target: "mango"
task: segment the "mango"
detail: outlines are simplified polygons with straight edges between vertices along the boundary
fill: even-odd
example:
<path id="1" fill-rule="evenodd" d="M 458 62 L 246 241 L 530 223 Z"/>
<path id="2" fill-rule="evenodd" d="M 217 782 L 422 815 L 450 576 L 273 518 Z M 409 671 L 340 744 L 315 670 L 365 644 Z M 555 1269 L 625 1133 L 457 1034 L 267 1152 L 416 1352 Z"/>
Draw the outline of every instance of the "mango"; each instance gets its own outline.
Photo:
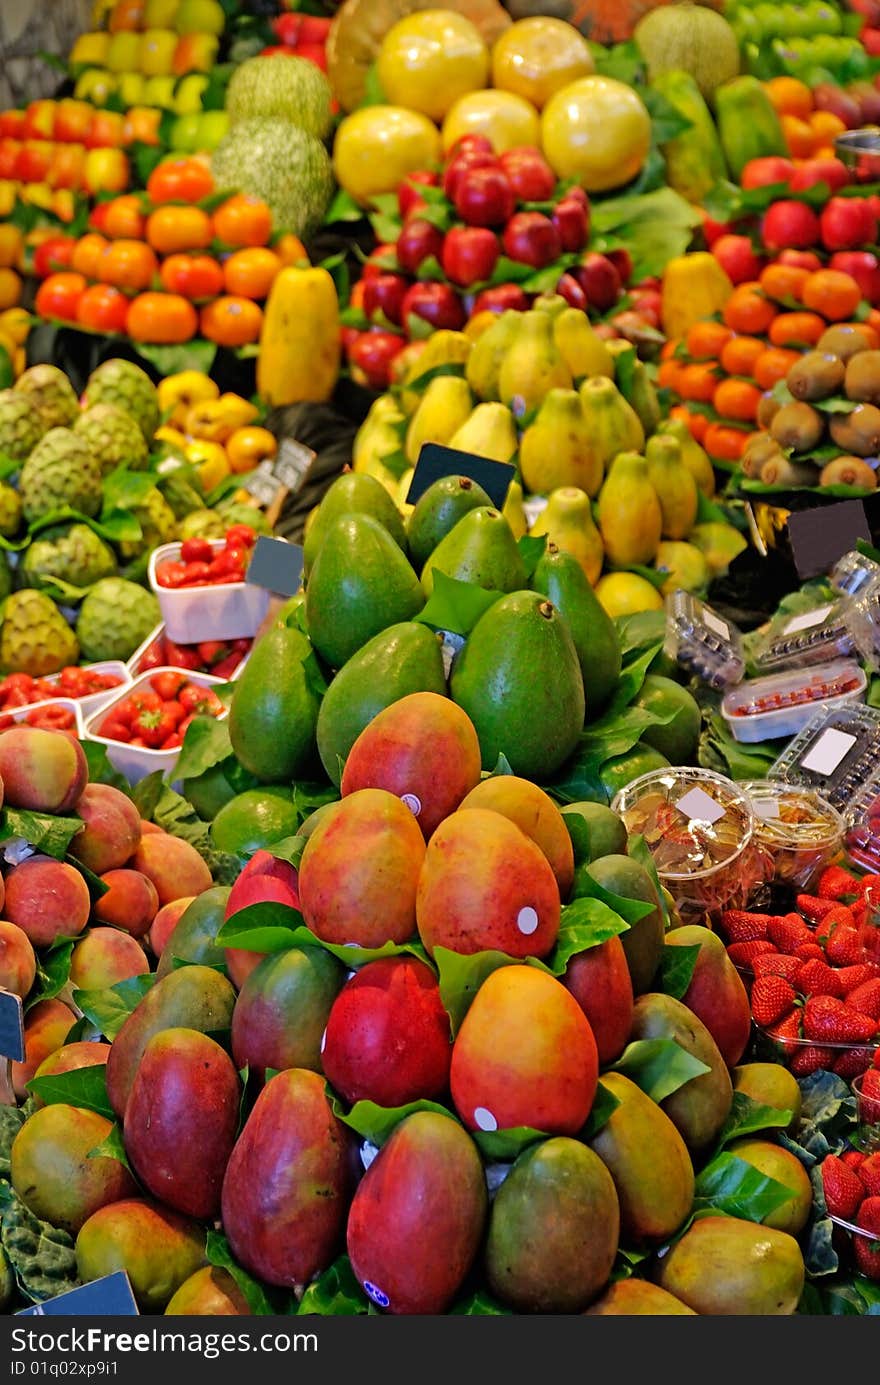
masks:
<path id="1" fill-rule="evenodd" d="M 251 1311 L 246 1299 L 230 1273 L 224 1269 L 209 1265 L 198 1270 L 182 1283 L 169 1301 L 164 1311 L 166 1315 L 205 1316 L 249 1316 Z"/>
<path id="2" fill-rule="evenodd" d="M 701 925 L 684 925 L 670 930 L 665 935 L 666 946 L 700 947 L 690 984 L 680 1000 L 703 1022 L 715 1041 L 726 1065 L 732 1068 L 742 1056 L 751 1033 L 751 1013 L 747 991 L 719 936 Z"/>
<path id="3" fill-rule="evenodd" d="M 12 1185 L 19 1197 L 37 1217 L 74 1235 L 99 1207 L 136 1194 L 136 1185 L 124 1164 L 114 1158 L 89 1158 L 89 1153 L 106 1139 L 112 1128 L 112 1122 L 95 1112 L 61 1103 L 41 1107 L 25 1121 L 12 1143 L 10 1161 Z"/>
<path id="4" fill-rule="evenodd" d="M 589 1143 L 611 1173 L 619 1198 L 622 1241 L 626 1244 L 651 1242 L 662 1243 L 676 1231 L 690 1211 L 694 1193 L 694 1171 L 688 1151 L 676 1128 L 662 1110 L 629 1079 L 618 1073 L 606 1072 L 601 1083 L 619 1102 L 608 1120 Z"/>
<path id="5" fill-rule="evenodd" d="M 356 1277 L 375 1303 L 393 1314 L 440 1314 L 447 1309 L 471 1268 L 482 1238 L 488 1203 L 484 1173 L 476 1146 L 456 1121 L 437 1112 L 419 1111 L 400 1121 L 373 1161 L 355 1192 L 347 1223 L 347 1249 Z"/>
<path id="6" fill-rule="evenodd" d="M 361 789 L 382 789 L 397 795 L 412 812 L 426 840 L 481 779 L 481 754 L 477 734 L 467 714 L 447 697 L 427 690 L 406 695 L 378 713 L 360 733 L 348 753 L 340 783 L 342 798 Z"/>
<path id="7" fill-rule="evenodd" d="M 230 893 L 229 886 L 213 886 L 194 898 L 180 916 L 171 936 L 161 954 L 156 974 L 158 980 L 168 974 L 178 962 L 196 963 L 208 966 L 223 966 L 226 951 L 216 943 L 216 935 L 224 921 L 225 909 Z"/>
<path id="8" fill-rule="evenodd" d="M 424 838 L 415 817 L 401 799 L 386 790 L 367 788 L 352 793 L 333 806 L 307 841 L 300 863 L 299 889 L 302 912 L 308 926 L 322 941 L 342 944 L 352 941 L 371 948 L 389 941 L 403 943 L 415 932 L 417 884 L 425 852 Z"/>
<path id="9" fill-rule="evenodd" d="M 656 1316 L 665 1315 L 694 1315 L 694 1311 L 665 1290 L 647 1280 L 632 1278 L 627 1278 L 611 1284 L 607 1291 L 586 1310 L 586 1315 L 623 1315 L 627 1316 L 644 1315 Z"/>
<path id="10" fill-rule="evenodd" d="M 567 824 L 573 840 L 576 864 L 589 863 L 607 855 L 625 855 L 627 845 L 627 834 L 625 825 L 618 815 L 605 805 L 588 801 L 583 801 L 565 805 L 560 809 L 564 819 L 572 819 L 576 821 Z"/>
<path id="11" fill-rule="evenodd" d="M 596 1090 L 598 1059 L 592 1031 L 580 1007 L 564 987 L 547 973 L 525 965 L 502 966 L 484 980 L 456 1036 L 452 1054 L 450 1085 L 453 1102 L 460 1117 L 468 1129 L 491 1130 L 527 1126 L 552 1134 L 573 1135 L 580 1130 L 591 1109 Z"/>
<path id="12" fill-rule="evenodd" d="M 127 1273 L 141 1313 L 161 1313 L 179 1287 L 197 1270 L 205 1264 L 205 1230 L 195 1222 L 149 1199 L 125 1198 L 98 1209 L 82 1226 L 76 1238 L 76 1257 L 79 1276 L 85 1283 L 121 1270 Z"/>
<path id="13" fill-rule="evenodd" d="M 562 899 L 567 899 L 573 881 L 574 869 L 574 855 L 572 843 L 561 812 L 550 796 L 530 781 L 514 775 L 492 775 L 477 784 L 460 802 L 459 809 L 481 808 L 499 813 L 506 817 L 539 847 L 553 871 Z"/>
<path id="14" fill-rule="evenodd" d="M 110 1044 L 91 1041 L 78 1041 L 63 1045 L 52 1053 L 41 1062 L 34 1073 L 35 1077 L 51 1076 L 91 1066 L 105 1066 L 110 1050 Z M 40 1109 L 44 1104 L 43 1100 L 35 1093 L 31 1093 L 35 1109 Z"/>
<path id="15" fill-rule="evenodd" d="M 300 1290 L 335 1257 L 343 1231 L 352 1181 L 354 1143 L 351 1133 L 332 1113 L 322 1076 L 302 1069 L 290 1069 L 274 1076 L 260 1092 L 228 1162 L 222 1190 L 222 1222 L 234 1255 L 244 1268 L 271 1284 Z"/>
<path id="16" fill-rule="evenodd" d="M 660 1262 L 659 1285 L 702 1315 L 790 1315 L 795 1313 L 804 1287 L 805 1273 L 803 1258 L 797 1241 L 787 1233 L 732 1217 L 710 1216 L 696 1221 Z"/>
<path id="17" fill-rule="evenodd" d="M 560 1136 L 529 1147 L 518 1157 L 497 1192 L 492 1206 L 485 1252 L 487 1279 L 493 1294 L 519 1312 L 544 1313 L 580 1312 L 608 1281 L 617 1251 L 620 1217 L 614 1181 L 599 1157 L 579 1141 Z"/>
<path id="18" fill-rule="evenodd" d="M 732 1074 L 734 1092 L 741 1091 L 755 1103 L 790 1111 L 792 1115 L 788 1125 L 790 1130 L 799 1122 L 802 1099 L 801 1092 L 796 1079 L 788 1070 L 777 1063 L 755 1062 L 734 1067 Z"/>
<path id="19" fill-rule="evenodd" d="M 514 957 L 545 956 L 551 951 L 558 934 L 561 910 L 559 889 L 553 872 L 542 850 L 506 816 L 476 806 L 454 814 L 441 823 L 429 841 L 419 878 L 416 899 L 416 916 L 420 938 L 431 956 L 438 945 L 467 955 L 493 948 Z"/>
<path id="20" fill-rule="evenodd" d="M 348 980 L 332 1004 L 322 1045 L 321 1064 L 329 1082 L 350 1103 L 365 1099 L 385 1107 L 397 1107 L 419 1099 L 437 1099 L 447 1089 L 451 1056 L 450 1021 L 441 999 L 437 980 L 430 968 L 416 958 L 406 955 L 376 960 L 363 966 Z"/>
<path id="21" fill-rule="evenodd" d="M 218 1031 L 229 1028 L 236 994 L 229 981 L 209 967 L 194 965 L 174 970 L 153 986 L 126 1019 L 113 1042 L 107 1065 L 107 1086 L 110 1102 L 118 1117 L 123 1118 L 135 1075 L 149 1041 L 162 1031 L 172 1027 L 183 1027 L 205 1033 Z"/>
<path id="22" fill-rule="evenodd" d="M 102 882 L 109 888 L 93 905 L 92 915 L 95 922 L 124 930 L 138 939 L 146 936 L 159 910 L 158 895 L 152 881 L 138 871 L 128 868 L 120 868 L 107 871 L 101 875 Z"/>
<path id="23" fill-rule="evenodd" d="M 627 899 L 640 901 L 653 906 L 650 912 L 629 927 L 620 937 L 630 973 L 634 995 L 638 995 L 649 988 L 662 958 L 664 939 L 664 925 L 654 885 L 643 867 L 626 855 L 609 854 L 576 869 L 572 897 L 577 898 L 590 893 L 588 882 L 592 881 L 608 892 Z"/>
<path id="24" fill-rule="evenodd" d="M 311 769 L 316 759 L 316 728 L 320 699 L 309 676 L 309 661 L 314 659 L 311 643 L 300 630 L 277 623 L 257 642 L 237 683 L 229 718 L 229 734 L 235 756 L 245 768 L 263 782 L 289 781 Z"/>
<path id="25" fill-rule="evenodd" d="M 579 1004 L 591 1026 L 596 1042 L 600 1066 L 606 1066 L 620 1057 L 627 1043 L 632 1022 L 633 996 L 631 979 L 620 937 L 613 937 L 596 946 L 576 954 L 570 959 L 561 978 L 563 984 Z"/>
<path id="26" fill-rule="evenodd" d="M 750 1164 L 764 1174 L 789 1189 L 794 1196 L 763 1219 L 762 1225 L 786 1232 L 797 1237 L 806 1225 L 812 1211 L 813 1199 L 811 1180 L 802 1163 L 794 1154 L 768 1139 L 745 1138 L 731 1143 L 727 1148 L 730 1153 Z"/>
<path id="27" fill-rule="evenodd" d="M 0 738 L 0 778 L 6 803 L 14 807 L 61 815 L 71 812 L 88 784 L 88 766 L 83 749 L 74 737 L 62 732 L 21 725 L 10 727 Z"/>
<path id="28" fill-rule="evenodd" d="M 85 824 L 70 843 L 70 854 L 95 874 L 101 875 L 108 870 L 122 868 L 137 849 L 141 839 L 140 817 L 137 808 L 128 796 L 112 786 L 99 783 L 87 784 L 76 804 L 76 814 Z"/>
<path id="29" fill-rule="evenodd" d="M 635 1003 L 631 1039 L 671 1038 L 710 1069 L 694 1078 L 661 1102 L 662 1108 L 670 1117 L 690 1149 L 700 1152 L 716 1139 L 729 1113 L 732 1102 L 732 1085 L 727 1066 L 710 1032 L 698 1017 L 677 999 L 660 993 L 649 993 L 639 997 Z"/>
<path id="30" fill-rule="evenodd" d="M 135 938 L 114 928 L 93 927 L 89 929 L 73 949 L 70 967 L 70 981 L 76 987 L 82 989 L 105 989 L 129 978 L 149 972 L 150 967 L 143 948 Z"/>
<path id="31" fill-rule="evenodd" d="M 332 954 L 318 947 L 300 947 L 266 956 L 248 975 L 242 984 L 232 1017 L 232 1049 L 237 1067 L 248 1066 L 259 1078 L 268 1066 L 280 1070 L 295 1067 L 321 1072 L 321 1044 L 333 1003 L 345 980 L 345 970 Z"/>
<path id="32" fill-rule="evenodd" d="M 7 919 L 22 929 L 35 948 L 49 947 L 60 937 L 77 936 L 88 924 L 91 904 L 88 888 L 82 875 L 71 865 L 46 855 L 36 854 L 16 865 L 7 873 L 5 911 Z"/>
<path id="33" fill-rule="evenodd" d="M 132 1084 L 124 1119 L 124 1142 L 130 1162 L 146 1190 L 177 1211 L 201 1219 L 218 1215 L 222 1179 L 236 1136 L 241 1089 L 237 1072 L 227 1053 L 209 1036 L 189 1028 L 171 1027 L 152 1037 L 145 1047 Z"/>

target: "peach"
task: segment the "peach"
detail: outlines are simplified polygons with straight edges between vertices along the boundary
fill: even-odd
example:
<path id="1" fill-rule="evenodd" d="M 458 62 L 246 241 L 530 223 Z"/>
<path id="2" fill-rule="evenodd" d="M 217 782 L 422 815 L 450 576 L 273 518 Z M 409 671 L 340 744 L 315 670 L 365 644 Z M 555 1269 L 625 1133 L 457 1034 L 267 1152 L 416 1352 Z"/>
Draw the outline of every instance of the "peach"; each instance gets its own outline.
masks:
<path id="1" fill-rule="evenodd" d="M 70 846 L 70 854 L 97 875 L 122 867 L 138 848 L 141 836 L 139 814 L 133 802 L 123 793 L 112 786 L 98 783 L 86 786 L 76 806 L 76 814 L 83 819 L 85 826 L 74 838 Z"/>
<path id="2" fill-rule="evenodd" d="M 143 819 L 140 820 L 141 836 L 152 834 L 164 834 L 162 829 L 154 823 Z"/>
<path id="3" fill-rule="evenodd" d="M 26 933 L 15 924 L 7 921 L 0 921 L 0 986 L 24 999 L 33 985 L 36 973 L 36 959 L 32 945 Z"/>
<path id="4" fill-rule="evenodd" d="M 6 912 L 9 920 L 21 927 L 35 947 L 49 946 L 60 936 L 77 936 L 88 923 L 91 905 L 88 888 L 82 875 L 71 865 L 43 855 L 34 855 L 13 868 L 7 876 Z"/>
<path id="5" fill-rule="evenodd" d="M 152 881 L 138 871 L 126 868 L 108 870 L 100 878 L 108 887 L 107 892 L 94 904 L 93 915 L 95 922 L 124 930 L 134 937 L 139 938 L 146 935 L 159 909 L 158 895 Z"/>
<path id="6" fill-rule="evenodd" d="M 212 886 L 213 880 L 208 866 L 193 846 L 179 838 L 164 833 L 148 835 L 142 839 L 130 862 L 131 866 L 151 879 L 158 893 L 160 907 L 185 895 L 196 896 Z"/>
<path id="7" fill-rule="evenodd" d="M 70 969 L 70 980 L 76 987 L 84 989 L 106 989 L 122 981 L 149 971 L 149 964 L 141 944 L 128 934 L 113 928 L 99 927 L 89 929 L 73 950 Z"/>
<path id="8" fill-rule="evenodd" d="M 73 809 L 88 784 L 88 767 L 84 752 L 78 741 L 64 732 L 20 725 L 11 728 L 0 736 L 0 771 L 6 802 L 14 807 L 63 815 Z"/>
<path id="9" fill-rule="evenodd" d="M 76 1022 L 76 1017 L 70 1008 L 57 999 L 40 1000 L 28 1013 L 24 1023 L 25 1058 L 23 1062 L 14 1061 L 10 1064 L 14 1094 L 22 1100 L 27 1096 L 26 1085 L 46 1058 L 62 1046 L 68 1033 Z"/>
<path id="10" fill-rule="evenodd" d="M 167 944 L 177 923 L 188 906 L 196 896 L 184 896 L 173 900 L 159 908 L 152 922 L 148 936 L 148 943 L 154 954 L 159 957 Z"/>

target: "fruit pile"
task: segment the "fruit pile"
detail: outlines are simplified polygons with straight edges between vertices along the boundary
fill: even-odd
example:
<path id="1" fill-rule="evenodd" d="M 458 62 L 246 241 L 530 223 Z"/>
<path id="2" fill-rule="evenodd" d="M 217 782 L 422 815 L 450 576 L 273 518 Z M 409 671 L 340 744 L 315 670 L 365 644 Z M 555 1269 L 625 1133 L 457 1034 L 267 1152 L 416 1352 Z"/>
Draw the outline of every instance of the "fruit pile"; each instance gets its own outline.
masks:
<path id="1" fill-rule="evenodd" d="M 748 70 L 766 77 L 775 73 L 802 80 L 812 86 L 828 81 L 841 85 L 866 77 L 877 70 L 870 57 L 872 49 L 864 46 L 860 36 L 871 30 L 866 17 L 830 0 L 813 0 L 809 3 L 771 5 L 759 0 L 737 0 L 725 5 L 725 12 L 740 43 Z"/>
<path id="2" fill-rule="evenodd" d="M 864 80 L 853 83 L 846 88 L 829 82 L 809 86 L 793 77 L 782 76 L 772 79 L 765 84 L 765 89 L 780 118 L 789 154 L 798 161 L 819 157 L 833 157 L 833 139 L 845 130 L 858 128 L 875 123 L 880 115 L 880 91 L 875 82 Z"/>
<path id="3" fill-rule="evenodd" d="M 829 1214 L 835 1225 L 835 1242 L 849 1248 L 857 1270 L 871 1280 L 880 1280 L 880 1151 L 869 1152 L 850 1147 L 839 1155 L 829 1154 L 823 1159 L 820 1167 L 824 1199 Z M 880 1072 L 873 1068 L 863 1075 L 863 1091 L 871 1090 L 876 1098 L 880 1093 Z M 880 1106 L 873 1119 L 880 1120 Z"/>
<path id="4" fill-rule="evenodd" d="M 132 123 L 127 131 L 123 115 L 98 111 L 86 101 L 69 99 L 33 101 L 25 108 L 0 113 L 0 210 L 7 215 L 16 199 L 51 211 L 62 220 L 72 219 L 75 193 L 122 192 L 128 187 L 131 171 L 124 144 L 143 139 L 145 131 Z"/>
<path id="5" fill-rule="evenodd" d="M 245 525 L 237 525 L 227 529 L 222 545 L 200 537 L 183 540 L 178 560 L 166 560 L 156 565 L 155 578 L 158 587 L 168 589 L 195 588 L 216 585 L 224 585 L 243 581 L 256 536 L 252 528 Z"/>
<path id="6" fill-rule="evenodd" d="M 166 751 L 180 749 L 187 728 L 196 716 L 221 717 L 226 710 L 213 689 L 189 681 L 184 673 L 170 669 L 151 674 L 142 687 L 114 703 L 97 725 L 97 733 L 104 738 L 137 747 Z"/>
<path id="7" fill-rule="evenodd" d="M 182 81 L 198 82 L 187 91 L 187 98 L 199 101 L 215 66 L 227 19 L 223 6 L 215 0 L 121 0 L 108 13 L 108 28 L 82 34 L 75 43 L 69 56 L 69 67 L 75 79 L 75 96 L 102 107 L 113 97 L 128 106 L 165 106 L 181 100 Z"/>
<path id="8" fill-rule="evenodd" d="M 131 668 L 133 677 L 154 668 L 170 666 L 189 671 L 208 673 L 221 678 L 232 678 L 250 651 L 254 640 L 249 638 L 203 641 L 196 644 L 181 644 L 170 640 L 162 628 L 138 657 L 132 659 Z"/>

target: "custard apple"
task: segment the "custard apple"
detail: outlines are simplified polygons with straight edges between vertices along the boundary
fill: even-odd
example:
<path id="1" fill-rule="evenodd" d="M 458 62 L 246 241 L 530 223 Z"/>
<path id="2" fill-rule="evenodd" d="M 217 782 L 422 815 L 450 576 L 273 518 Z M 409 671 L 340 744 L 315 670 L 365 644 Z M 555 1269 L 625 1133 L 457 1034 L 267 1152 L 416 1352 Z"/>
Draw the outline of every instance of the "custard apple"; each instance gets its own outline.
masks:
<path id="1" fill-rule="evenodd" d="M 97 404 L 112 404 L 131 416 L 141 429 L 146 443 L 150 444 L 160 420 L 160 414 L 157 390 L 147 374 L 132 362 L 119 358 L 113 358 L 103 363 L 89 376 L 83 396 L 84 406 L 88 409 Z"/>
<path id="2" fill-rule="evenodd" d="M 44 430 L 59 427 L 70 427 L 79 413 L 79 402 L 67 376 L 57 367 L 47 364 L 39 364 L 26 369 L 14 384 L 15 391 L 29 397 L 42 414 Z"/>
<path id="3" fill-rule="evenodd" d="M 6 483 L 0 482 L 0 536 L 10 539 L 16 536 L 21 525 L 22 509 L 21 497 L 16 489 Z"/>
<path id="4" fill-rule="evenodd" d="M 131 560 L 163 544 L 174 541 L 178 535 L 177 521 L 173 511 L 156 487 L 151 487 L 144 499 L 131 510 L 140 523 L 142 531 L 142 539 L 122 541 L 119 545 L 119 553 L 124 560 Z"/>
<path id="5" fill-rule="evenodd" d="M 127 660 L 155 627 L 161 622 L 161 611 L 156 596 L 139 585 L 118 577 L 109 577 L 98 582 L 83 600 L 76 628 L 83 656 L 88 661 Z"/>
<path id="6" fill-rule="evenodd" d="M 39 441 L 46 430 L 42 414 L 33 399 L 26 394 L 21 394 L 15 389 L 0 390 L 0 453 L 22 463 Z"/>
<path id="7" fill-rule="evenodd" d="M 25 552 L 19 567 L 21 582 L 41 590 L 54 578 L 78 588 L 89 587 L 101 579 L 112 575 L 118 570 L 114 551 L 85 524 L 74 524 L 69 526 L 58 526 L 42 531 Z"/>
<path id="8" fill-rule="evenodd" d="M 160 491 L 179 521 L 195 510 L 204 509 L 204 497 L 192 480 L 189 467 L 177 467 L 161 474 Z"/>
<path id="9" fill-rule="evenodd" d="M 34 677 L 46 676 L 78 661 L 80 652 L 77 637 L 54 603 L 44 594 L 33 589 L 25 589 L 9 596 L 3 607 L 0 635 L 0 667 L 5 672 L 24 672 Z"/>
<path id="10" fill-rule="evenodd" d="M 101 473 L 98 465 L 85 441 L 69 429 L 58 427 L 50 429 L 29 456 L 21 471 L 19 485 L 25 519 L 31 523 L 63 506 L 68 506 L 90 517 L 97 515 L 102 503 Z"/>
<path id="11" fill-rule="evenodd" d="M 217 508 L 226 529 L 232 525 L 243 524 L 249 526 L 258 534 L 271 536 L 272 528 L 262 510 L 244 502 L 233 500 L 220 502 Z"/>
<path id="12" fill-rule="evenodd" d="M 181 541 L 189 538 L 224 539 L 227 526 L 217 512 L 213 509 L 201 508 L 192 511 L 182 519 L 178 526 L 178 536 Z"/>
<path id="13" fill-rule="evenodd" d="M 103 477 L 121 465 L 132 470 L 143 470 L 148 466 L 149 453 L 146 441 L 136 420 L 117 406 L 109 404 L 96 404 L 82 412 L 75 422 L 73 431 L 86 442 L 98 463 Z"/>

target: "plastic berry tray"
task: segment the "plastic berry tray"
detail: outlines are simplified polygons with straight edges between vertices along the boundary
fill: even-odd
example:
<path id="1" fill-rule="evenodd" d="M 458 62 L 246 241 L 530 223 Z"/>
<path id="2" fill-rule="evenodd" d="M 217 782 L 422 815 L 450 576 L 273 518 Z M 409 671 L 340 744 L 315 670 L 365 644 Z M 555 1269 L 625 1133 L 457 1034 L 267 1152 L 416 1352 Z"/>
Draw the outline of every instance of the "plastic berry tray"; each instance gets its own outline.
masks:
<path id="1" fill-rule="evenodd" d="M 788 669 L 826 663 L 853 655 L 856 646 L 848 620 L 853 598 L 842 596 L 835 600 L 798 614 L 779 614 L 771 620 L 752 654 L 752 661 L 760 674 L 769 674 Z"/>
<path id="2" fill-rule="evenodd" d="M 766 778 L 813 788 L 825 798 L 839 811 L 847 815 L 855 797 L 880 767 L 880 712 L 858 702 L 817 710 L 803 729 L 789 744 L 769 769 Z"/>
<path id="3" fill-rule="evenodd" d="M 69 711 L 73 717 L 73 725 L 68 729 L 81 739 L 84 733 L 84 722 L 80 700 L 67 697 L 59 697 L 40 701 L 11 709 L 0 713 L 0 735 L 2 730 L 11 728 L 3 724 L 3 718 L 12 718 L 15 723 L 26 723 L 28 718 L 33 712 L 48 708 L 56 709 L 63 708 Z"/>
<path id="4" fill-rule="evenodd" d="M 829 576 L 830 584 L 843 595 L 854 596 L 864 589 L 868 583 L 880 577 L 880 566 L 870 558 L 855 549 L 840 558 L 833 568 Z"/>
<path id="5" fill-rule="evenodd" d="M 682 667 L 716 689 L 726 689 L 742 680 L 745 669 L 741 634 L 737 627 L 719 615 L 709 606 L 688 592 L 677 589 L 666 598 L 666 628 L 664 652 Z"/>
<path id="6" fill-rule="evenodd" d="M 777 781 L 755 780 L 743 784 L 751 799 L 756 819 L 753 843 L 765 856 L 766 880 L 784 882 L 797 891 L 804 891 L 817 873 L 839 853 L 843 842 L 845 824 L 842 815 L 814 790 Z"/>
<path id="7" fill-rule="evenodd" d="M 846 817 L 847 827 L 845 839 L 846 854 L 852 864 L 872 874 L 880 873 L 880 764 L 876 773 L 855 793 L 847 806 Z"/>
<path id="8" fill-rule="evenodd" d="M 169 543 L 154 550 L 150 558 L 148 573 L 149 583 L 158 600 L 168 637 L 178 643 L 197 643 L 205 640 L 247 638 L 255 636 L 268 610 L 269 593 L 265 588 L 242 581 L 174 589 L 161 586 L 156 579 L 156 570 L 164 561 L 179 561 L 181 543 Z M 216 554 L 224 548 L 225 540 L 212 540 L 212 547 Z"/>
<path id="9" fill-rule="evenodd" d="M 160 666 L 169 666 L 164 657 L 163 638 L 168 633 L 163 622 L 153 628 L 143 642 L 130 657 L 126 666 L 129 679 L 137 677 L 140 673 L 153 672 Z M 240 676 L 250 655 L 250 649 L 242 657 L 239 663 L 225 681 L 234 681 Z M 153 664 L 152 659 L 158 654 L 158 662 Z"/>
<path id="10" fill-rule="evenodd" d="M 836 706 L 863 699 L 867 684 L 866 673 L 855 660 L 837 660 L 827 665 L 810 666 L 743 682 L 727 692 L 722 701 L 721 712 L 736 741 L 748 742 L 794 736 L 809 722 L 817 707 Z"/>
<path id="11" fill-rule="evenodd" d="M 787 1065 L 794 1056 L 811 1048 L 821 1047 L 833 1051 L 834 1057 L 831 1063 L 831 1070 L 846 1058 L 846 1066 L 850 1068 L 855 1054 L 863 1054 L 864 1070 L 871 1066 L 875 1055 L 880 1045 L 877 1040 L 860 1043 L 819 1040 L 801 1037 L 779 1038 L 771 1034 L 768 1028 L 760 1026 L 753 1018 L 752 1022 L 755 1058 L 770 1057 Z"/>
<path id="12" fill-rule="evenodd" d="M 84 722 L 84 736 L 105 746 L 108 758 L 115 769 L 133 785 L 152 772 L 159 770 L 168 775 L 175 768 L 180 752 L 179 748 L 163 750 L 137 746 L 102 736 L 98 728 L 116 704 L 139 690 L 150 690 L 150 679 L 158 673 L 171 672 L 183 674 L 189 682 L 201 687 L 221 686 L 227 681 L 208 674 L 163 666 L 148 670 L 118 691 L 118 695 Z M 217 718 L 222 721 L 229 713 L 225 707 Z"/>

